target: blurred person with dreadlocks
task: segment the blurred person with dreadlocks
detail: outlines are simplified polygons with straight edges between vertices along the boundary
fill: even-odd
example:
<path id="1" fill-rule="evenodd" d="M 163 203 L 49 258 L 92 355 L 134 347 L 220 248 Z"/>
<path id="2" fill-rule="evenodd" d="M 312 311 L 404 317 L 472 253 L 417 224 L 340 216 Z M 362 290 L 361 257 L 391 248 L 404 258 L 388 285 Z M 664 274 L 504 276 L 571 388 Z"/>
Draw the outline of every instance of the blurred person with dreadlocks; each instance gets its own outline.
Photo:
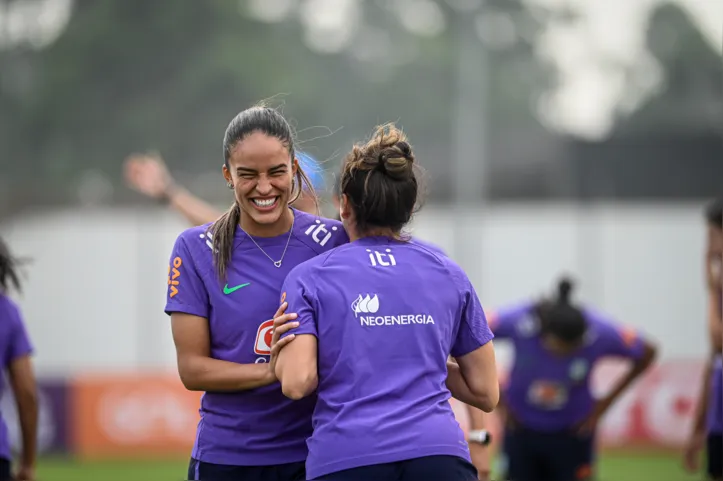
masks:
<path id="1" fill-rule="evenodd" d="M 684 465 L 689 472 L 698 472 L 700 465 L 699 460 L 701 451 L 706 447 L 707 464 L 706 469 L 709 480 L 723 480 L 723 359 L 721 354 L 723 339 L 723 200 L 716 200 L 708 205 L 705 212 L 707 232 L 707 244 L 705 254 L 705 264 L 708 304 L 708 335 L 710 346 L 710 355 L 706 361 L 691 432 L 684 454 Z"/>
<path id="2" fill-rule="evenodd" d="M 573 282 L 563 277 L 553 298 L 526 302 L 502 309 L 490 316 L 490 325 L 497 339 L 509 339 L 514 347 L 515 359 L 507 379 L 500 404 L 504 407 L 505 436 L 503 448 L 509 479 L 513 481 L 579 481 L 592 479 L 594 472 L 594 436 L 598 423 L 609 409 L 643 372 L 651 366 L 656 354 L 656 348 L 632 329 L 619 327 L 605 315 L 588 307 L 580 307 L 571 302 Z M 623 358 L 633 361 L 632 368 L 617 381 L 609 393 L 600 399 L 594 399 L 590 388 L 590 374 L 595 364 L 603 358 Z"/>
<path id="3" fill-rule="evenodd" d="M 6 422 L 0 417 L 0 481 L 33 481 L 35 477 L 35 463 L 36 459 L 38 410 L 37 389 L 31 357 L 32 347 L 19 308 L 9 297 L 10 290 L 13 289 L 19 292 L 21 288 L 18 271 L 18 260 L 14 258 L 5 242 L 0 237 L 0 354 L 3 364 L 3 371 L 7 377 L 16 402 L 22 439 L 22 447 L 18 466 L 14 476 L 12 475 L 11 450 Z M 5 383 L 0 373 L 0 394 Z"/>
<path id="4" fill-rule="evenodd" d="M 163 202 L 183 215 L 191 225 L 203 225 L 214 221 L 222 215 L 221 211 L 192 194 L 176 182 L 170 173 L 163 159 L 157 154 L 134 154 L 127 158 L 124 164 L 124 176 L 128 185 L 140 193 Z M 323 190 L 323 175 L 319 163 L 309 155 L 297 151 L 296 155 L 300 166 L 307 175 L 315 191 Z M 313 214 L 318 214 L 318 208 L 314 195 L 305 187 L 297 200 L 291 205 L 296 209 Z"/>

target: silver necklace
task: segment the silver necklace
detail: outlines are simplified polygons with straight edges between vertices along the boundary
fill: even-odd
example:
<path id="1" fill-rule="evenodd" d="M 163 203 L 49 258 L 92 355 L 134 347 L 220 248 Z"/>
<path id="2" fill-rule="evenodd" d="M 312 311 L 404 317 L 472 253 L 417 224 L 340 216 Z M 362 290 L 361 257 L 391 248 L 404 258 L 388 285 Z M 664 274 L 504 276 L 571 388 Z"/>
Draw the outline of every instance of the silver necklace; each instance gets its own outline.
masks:
<path id="1" fill-rule="evenodd" d="M 295 219 L 295 215 L 292 219 L 292 223 L 284 250 L 280 259 L 276 261 L 263 250 L 253 238 L 250 234 L 247 233 L 248 236 L 256 246 L 265 256 L 271 260 L 276 268 L 280 268 L 289 244 L 291 236 L 292 236 Z"/>

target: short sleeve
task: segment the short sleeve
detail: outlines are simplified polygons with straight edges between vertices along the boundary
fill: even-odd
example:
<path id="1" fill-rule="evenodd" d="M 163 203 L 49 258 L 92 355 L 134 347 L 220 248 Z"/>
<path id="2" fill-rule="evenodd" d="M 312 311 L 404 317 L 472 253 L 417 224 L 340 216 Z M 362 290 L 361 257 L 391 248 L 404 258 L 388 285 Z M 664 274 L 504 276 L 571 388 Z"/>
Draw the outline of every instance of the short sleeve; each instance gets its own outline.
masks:
<path id="1" fill-rule="evenodd" d="M 461 291 L 462 305 L 460 322 L 456 337 L 453 342 L 452 348 L 450 354 L 454 357 L 459 357 L 467 354 L 477 349 L 491 341 L 494 336 L 488 325 L 486 317 L 480 301 L 472 285 L 467 276 L 462 273 L 464 277 L 459 281 Z"/>
<path id="2" fill-rule="evenodd" d="M 282 339 L 291 334 L 297 335 L 308 334 L 318 337 L 317 328 L 315 307 L 317 304 L 314 294 L 306 281 L 308 280 L 303 273 L 307 270 L 300 267 L 296 267 L 290 272 L 285 281 L 282 288 L 281 303 L 288 302 L 286 313 L 296 313 L 297 317 L 296 322 L 299 322 L 299 326 L 281 335 Z"/>
<path id="3" fill-rule="evenodd" d="M 19 309 L 10 303 L 6 303 L 6 314 L 8 315 L 10 328 L 9 337 L 10 337 L 5 355 L 4 362 L 5 367 L 9 366 L 12 362 L 20 358 L 28 355 L 32 353 L 33 349 Z"/>
<path id="4" fill-rule="evenodd" d="M 176 241 L 171 256 L 168 267 L 167 288 L 165 312 L 169 315 L 174 312 L 183 313 L 208 318 L 210 310 L 208 292 L 200 275 L 197 270 L 196 265 L 189 249 L 185 238 L 181 235 Z"/>
<path id="5" fill-rule="evenodd" d="M 587 314 L 595 327 L 594 338 L 594 342 L 600 352 L 601 356 L 608 357 L 618 357 L 636 360 L 643 356 L 645 349 L 645 342 L 636 329 L 628 326 L 621 326 L 609 320 L 598 314 Z"/>
<path id="6" fill-rule="evenodd" d="M 527 313 L 528 309 L 521 309 L 517 307 L 515 308 L 504 308 L 497 311 L 491 312 L 488 313 L 487 317 L 489 325 L 496 338 L 501 339 L 513 339 L 516 337 L 517 329 L 517 324 L 521 314 Z"/>

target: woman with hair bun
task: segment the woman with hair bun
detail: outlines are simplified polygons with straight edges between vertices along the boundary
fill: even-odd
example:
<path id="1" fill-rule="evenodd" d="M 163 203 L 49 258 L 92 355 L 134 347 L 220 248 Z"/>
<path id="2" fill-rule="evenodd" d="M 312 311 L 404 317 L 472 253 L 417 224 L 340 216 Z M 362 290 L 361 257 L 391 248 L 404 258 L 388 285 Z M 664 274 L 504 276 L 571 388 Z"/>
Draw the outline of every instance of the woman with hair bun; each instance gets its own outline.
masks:
<path id="1" fill-rule="evenodd" d="M 340 216 L 351 242 L 297 266 L 289 274 L 281 291 L 299 326 L 281 335 L 281 340 L 293 339 L 283 346 L 272 346 L 272 355 L 278 354 L 275 372 L 285 396 L 299 400 L 315 392 L 318 400 L 312 418 L 314 430 L 308 441 L 307 475 L 309 480 L 380 481 L 476 481 L 478 473 L 471 463 L 467 443 L 449 403 L 450 395 L 490 413 L 499 401 L 499 391 L 492 338 L 479 300 L 466 274 L 458 265 L 437 250 L 413 241 L 402 232 L 418 206 L 420 175 L 412 149 L 404 134 L 392 125 L 384 125 L 364 144 L 356 144 L 345 159 L 340 186 Z"/>

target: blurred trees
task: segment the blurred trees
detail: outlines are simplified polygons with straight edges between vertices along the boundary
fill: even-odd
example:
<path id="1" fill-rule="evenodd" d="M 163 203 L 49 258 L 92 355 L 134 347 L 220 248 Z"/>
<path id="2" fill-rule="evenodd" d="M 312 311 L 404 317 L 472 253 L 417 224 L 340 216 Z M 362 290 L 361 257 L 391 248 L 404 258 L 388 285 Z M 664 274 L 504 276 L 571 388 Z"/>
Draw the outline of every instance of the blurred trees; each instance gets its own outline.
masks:
<path id="1" fill-rule="evenodd" d="M 651 13 L 646 36 L 646 47 L 659 66 L 661 77 L 661 88 L 628 116 L 621 114 L 615 134 L 623 135 L 650 133 L 672 134 L 684 132 L 697 134 L 706 133 L 718 135 L 723 124 L 723 62 L 719 53 L 715 52 L 688 14 L 677 5 L 670 3 L 658 5 Z M 630 77 L 635 78 L 635 70 Z"/>
<path id="2" fill-rule="evenodd" d="M 301 41 L 303 27 L 293 19 L 271 26 L 243 16 L 243 3 L 220 0 L 180 3 L 174 0 L 77 0 L 66 28 L 55 42 L 39 50 L 21 44 L 4 50 L 0 59 L 0 115 L 3 175 L 47 188 L 44 194 L 57 198 L 74 189 L 80 171 L 95 170 L 117 179 L 120 160 L 131 150 L 155 148 L 161 150 L 177 169 L 199 172 L 218 168 L 221 162 L 220 143 L 225 126 L 235 113 L 261 99 L 286 93 L 272 102 L 286 103 L 285 112 L 296 121 L 302 140 L 327 135 L 328 130 L 309 127 L 324 126 L 339 133 L 312 143 L 312 154 L 325 158 L 347 149 L 351 140 L 365 136 L 377 122 L 397 120 L 413 132 L 422 150 L 426 148 L 437 157 L 449 151 L 449 130 L 457 60 L 453 32 L 459 15 L 444 3 L 440 5 L 451 26 L 442 35 L 429 38 L 408 33 L 384 3 L 362 2 L 365 23 L 358 30 L 359 43 L 377 35 L 377 54 L 362 55 L 359 49 L 336 55 L 313 54 Z M 542 23 L 538 12 L 529 11 L 521 0 L 494 0 L 486 7 L 506 26 L 491 49 L 491 116 L 493 123 L 501 128 L 526 124 L 538 125 L 530 111 L 535 97 L 554 77 L 552 70 L 534 57 L 534 41 Z"/>
<path id="3" fill-rule="evenodd" d="M 538 40 L 550 23 L 575 21 L 567 9 L 542 9 L 522 0 L 486 0 L 485 5 L 470 13 L 453 9 L 451 0 L 434 0 L 447 28 L 424 33 L 419 18 L 413 29 L 412 9 L 418 0 L 391 1 L 349 0 L 360 13 L 360 21 L 349 27 L 347 47 L 338 52 L 325 54 L 309 49 L 303 8 L 273 24 L 253 20 L 246 12 L 247 0 L 207 0 L 199 3 L 173 0 L 74 0 L 66 28 L 43 41 L 3 43 L 3 32 L 10 31 L 6 13 L 10 6 L 67 3 L 72 0 L 0 0 L 0 192 L 11 192 L 0 203 L 50 203 L 74 201 L 83 174 L 90 172 L 118 185 L 121 159 L 133 150 L 159 149 L 175 170 L 193 174 L 217 170 L 222 163 L 220 139 L 232 115 L 262 99 L 276 96 L 271 104 L 282 105 L 299 130 L 302 147 L 321 159 L 334 159 L 327 169 L 335 171 L 339 156 L 380 122 L 397 121 L 411 133 L 420 158 L 437 182 L 433 192 L 444 195 L 451 148 L 457 68 L 460 61 L 456 32 L 460 28 L 475 28 L 482 49 L 488 51 L 490 149 L 499 171 L 533 157 L 542 167 L 561 154 L 537 117 L 538 99 L 558 82 L 555 66 L 537 54 Z M 636 112 L 621 116 L 620 130 L 633 131 L 680 125 L 694 117 L 708 124 L 720 113 L 720 57 L 707 46 L 693 25 L 673 7 L 661 7 L 651 21 L 651 50 L 663 67 L 665 89 Z M 206 197 L 222 190 L 208 190 L 192 185 Z M 127 194 L 121 189 L 112 197 L 117 200 Z M 678 32 L 671 44 L 669 31 Z M 44 17 L 33 17 L 40 26 Z"/>

